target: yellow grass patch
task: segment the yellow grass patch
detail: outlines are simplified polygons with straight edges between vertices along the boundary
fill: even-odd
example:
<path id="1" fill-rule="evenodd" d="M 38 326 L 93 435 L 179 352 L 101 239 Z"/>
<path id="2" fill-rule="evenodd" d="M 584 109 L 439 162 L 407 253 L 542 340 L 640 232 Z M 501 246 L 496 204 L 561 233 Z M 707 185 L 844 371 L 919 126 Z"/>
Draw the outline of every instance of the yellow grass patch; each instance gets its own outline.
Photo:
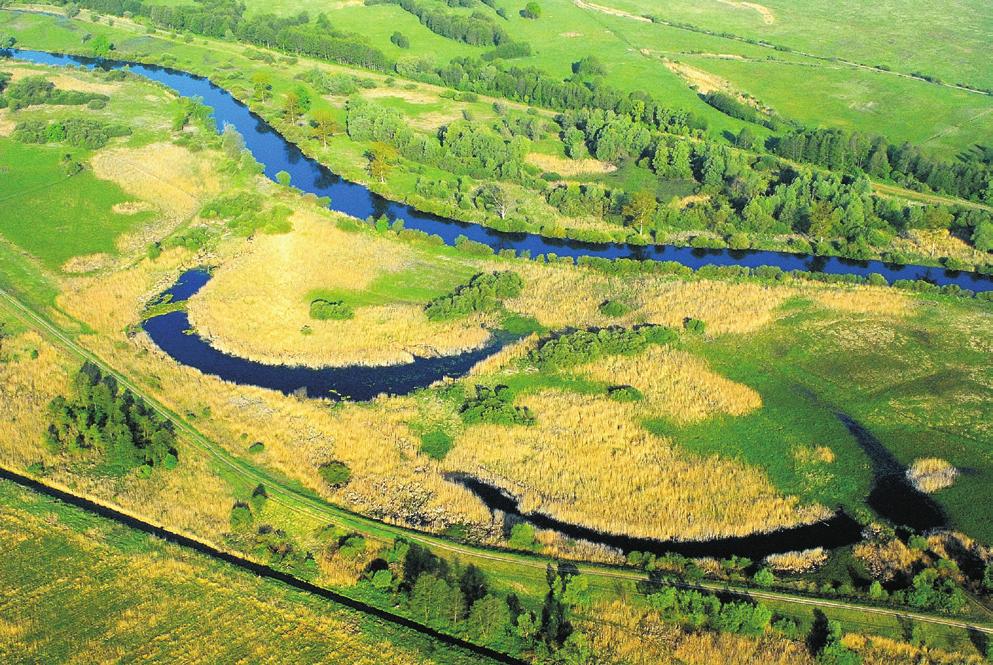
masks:
<path id="1" fill-rule="evenodd" d="M 104 94 L 108 96 L 120 88 L 117 84 L 96 81 L 89 75 L 84 74 L 80 75 L 63 73 L 54 73 L 50 70 L 30 67 L 9 67 L 5 66 L 3 70 L 11 73 L 13 82 L 27 77 L 43 75 L 59 89 Z"/>
<path id="2" fill-rule="evenodd" d="M 894 246 L 901 251 L 924 255 L 936 260 L 946 257 L 950 257 L 973 264 L 983 264 L 989 260 L 988 253 L 980 251 L 960 238 L 951 234 L 947 229 L 936 229 L 932 230 L 918 229 L 911 229 L 894 241 Z"/>
<path id="3" fill-rule="evenodd" d="M 98 253 L 74 257 L 65 262 L 61 267 L 62 271 L 66 273 L 85 273 L 103 269 L 111 266 L 114 262 L 114 257 L 106 253 Z"/>
<path id="4" fill-rule="evenodd" d="M 461 435 L 443 463 L 448 469 L 472 473 L 517 495 L 523 512 L 542 512 L 562 520 L 609 532 L 664 539 L 692 540 L 746 534 L 810 522 L 825 517 L 829 512 L 821 506 L 801 506 L 795 498 L 780 495 L 760 470 L 716 456 L 697 456 L 684 453 L 668 440 L 649 433 L 640 424 L 637 405 L 617 402 L 604 396 L 546 391 L 517 400 L 531 409 L 538 421 L 532 426 L 477 425 Z"/>
<path id="5" fill-rule="evenodd" d="M 636 607 L 629 603 L 617 600 L 609 603 L 600 603 L 576 617 L 575 621 L 583 631 L 594 654 L 593 661 L 601 665 L 711 665 L 715 663 L 741 665 L 813 665 L 813 659 L 801 642 L 793 642 L 769 633 L 757 638 L 722 632 L 700 631 L 685 631 L 677 623 L 664 621 L 657 612 Z"/>
<path id="6" fill-rule="evenodd" d="M 878 287 L 863 287 L 851 289 L 824 289 L 811 292 L 812 299 L 820 305 L 842 312 L 901 317 L 908 315 L 916 308 L 917 304 L 913 298 L 892 288 Z"/>
<path id="7" fill-rule="evenodd" d="M 951 486 L 954 482 L 959 472 L 950 462 L 939 458 L 921 458 L 914 461 L 907 470 L 906 476 L 918 490 L 930 494 Z"/>
<path id="8" fill-rule="evenodd" d="M 8 360 L 0 365 L 0 464 L 9 468 L 22 469 L 35 462 L 43 462 L 48 470 L 48 481 L 72 487 L 75 492 L 109 501 L 154 521 L 211 537 L 218 535 L 226 524 L 231 499 L 204 459 L 184 445 L 180 446 L 180 465 L 174 470 L 157 475 L 155 483 L 142 480 L 132 474 L 113 484 L 108 484 L 105 478 L 77 474 L 63 455 L 56 455 L 44 447 L 42 435 L 48 424 L 47 405 L 57 395 L 66 394 L 69 389 L 69 376 L 80 363 L 51 346 L 34 332 L 26 332 L 5 343 L 4 355 Z"/>
<path id="9" fill-rule="evenodd" d="M 743 415 L 762 407 L 761 397 L 753 389 L 725 378 L 711 371 L 704 361 L 688 353 L 656 346 L 634 356 L 607 356 L 583 367 L 580 371 L 595 381 L 633 386 L 643 393 L 644 399 L 637 405 L 646 417 L 661 416 L 681 425 L 699 422 L 714 414 Z"/>
<path id="10" fill-rule="evenodd" d="M 207 197 L 220 191 L 220 182 L 211 159 L 207 156 L 170 143 L 158 143 L 138 148 L 114 148 L 98 152 L 90 161 L 94 174 L 101 178 L 113 181 L 131 195 L 162 210 L 164 214 L 173 219 L 185 219 L 197 212 Z"/>
<path id="11" fill-rule="evenodd" d="M 526 161 L 538 167 L 547 172 L 557 173 L 563 176 L 574 176 L 592 174 L 603 174 L 615 171 L 617 167 L 610 163 L 591 158 L 581 159 L 573 159 L 540 153 L 532 152 L 527 155 Z"/>
<path id="12" fill-rule="evenodd" d="M 710 195 L 704 194 L 696 194 L 690 195 L 678 199 L 674 202 L 677 209 L 684 209 L 692 205 L 699 203 L 704 203 L 710 200 Z"/>
<path id="13" fill-rule="evenodd" d="M 420 88 L 410 89 L 395 87 L 377 88 L 365 89 L 360 93 L 362 97 L 371 99 L 382 98 L 398 98 L 413 104 L 420 104 L 425 105 L 434 104 L 439 101 L 439 97 L 434 91 Z"/>
<path id="14" fill-rule="evenodd" d="M 131 215 L 153 210 L 154 206 L 150 203 L 146 201 L 127 201 L 115 204 L 112 207 L 113 212 L 124 215 Z"/>
<path id="15" fill-rule="evenodd" d="M 0 137 L 10 136 L 13 132 L 16 126 L 16 122 L 9 117 L 9 111 L 6 109 L 0 109 Z"/>
<path id="16" fill-rule="evenodd" d="M 763 5 L 757 3 L 734 0 L 717 0 L 720 2 L 735 8 L 753 10 L 759 14 L 764 24 L 771 25 L 775 23 L 775 17 L 772 11 Z"/>
<path id="17" fill-rule="evenodd" d="M 682 78 L 700 93 L 705 94 L 716 91 L 731 92 L 733 88 L 729 82 L 721 77 L 684 63 L 664 59 L 664 64 L 668 69 Z"/>
<path id="18" fill-rule="evenodd" d="M 771 569 L 777 572 L 791 574 L 802 574 L 811 572 L 817 569 L 827 562 L 829 556 L 822 546 L 812 549 L 775 554 L 767 556 L 764 561 Z"/>
<path id="19" fill-rule="evenodd" d="M 310 319 L 307 295 L 317 289 L 360 290 L 370 285 L 377 276 L 411 267 L 419 260 L 415 252 L 407 246 L 365 234 L 347 233 L 336 228 L 331 220 L 314 212 L 299 211 L 291 219 L 295 229 L 287 234 L 259 236 L 219 269 L 212 280 L 189 304 L 190 320 L 197 330 L 224 351 L 272 364 L 295 364 L 313 366 L 360 364 L 378 365 L 410 362 L 414 356 L 449 355 L 481 346 L 490 338 L 479 317 L 439 323 L 428 322 L 421 303 L 393 303 L 355 308 L 353 320 L 325 321 Z M 306 327 L 311 334 L 300 333 Z"/>
<path id="20" fill-rule="evenodd" d="M 970 655 L 949 652 L 927 646 L 916 647 L 906 642 L 875 635 L 864 635 L 856 633 L 848 633 L 842 639 L 843 645 L 859 654 L 862 665 L 890 665 L 894 663 L 917 663 L 929 665 L 981 665 L 989 661 L 978 655 Z"/>

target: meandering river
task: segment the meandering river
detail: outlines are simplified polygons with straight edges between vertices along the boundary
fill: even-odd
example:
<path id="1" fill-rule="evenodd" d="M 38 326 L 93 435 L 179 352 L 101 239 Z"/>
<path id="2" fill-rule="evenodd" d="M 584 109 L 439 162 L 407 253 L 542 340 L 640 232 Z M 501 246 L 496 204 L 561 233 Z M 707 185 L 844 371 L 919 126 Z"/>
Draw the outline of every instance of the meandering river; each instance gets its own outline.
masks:
<path id="1" fill-rule="evenodd" d="M 578 258 L 584 256 L 677 262 L 695 269 L 705 265 L 776 266 L 785 270 L 817 271 L 834 274 L 882 275 L 892 282 L 899 279 L 924 279 L 940 285 L 954 284 L 976 291 L 993 290 L 993 277 L 970 272 L 949 271 L 941 268 L 913 265 L 897 265 L 876 261 L 861 261 L 769 251 L 706 250 L 665 245 L 642 246 L 614 243 L 602 244 L 554 239 L 531 233 L 509 233 L 424 213 L 404 204 L 390 201 L 361 185 L 343 179 L 315 160 L 306 156 L 300 148 L 283 137 L 268 123 L 227 91 L 203 77 L 170 68 L 123 61 L 97 59 L 30 50 L 14 49 L 9 52 L 16 58 L 40 64 L 110 69 L 129 68 L 131 72 L 163 84 L 185 97 L 200 97 L 212 109 L 218 132 L 229 123 L 244 137 L 246 147 L 263 166 L 265 174 L 273 180 L 279 171 L 289 172 L 293 186 L 316 195 L 330 197 L 332 209 L 362 219 L 384 215 L 391 219 L 403 219 L 406 227 L 437 235 L 451 245 L 460 234 L 497 250 L 508 249 L 533 255 L 553 253 L 559 256 Z"/>
<path id="2" fill-rule="evenodd" d="M 899 266 L 876 261 L 858 261 L 766 251 L 703 250 L 666 246 L 600 244 L 552 239 L 529 233 L 508 233 L 421 212 L 405 204 L 390 201 L 359 184 L 347 181 L 312 159 L 224 89 L 202 77 L 174 69 L 144 64 L 17 49 L 8 52 L 18 59 L 46 65 L 128 70 L 169 87 L 185 97 L 199 97 L 212 109 L 218 132 L 229 123 L 244 137 L 246 147 L 274 180 L 279 171 L 290 173 L 292 185 L 308 193 L 330 197 L 332 209 L 360 218 L 383 215 L 405 221 L 405 226 L 437 235 L 452 245 L 460 234 L 498 250 L 577 257 L 629 258 L 641 260 L 674 261 L 693 268 L 706 265 L 777 266 L 785 270 L 803 270 L 839 274 L 881 274 L 889 280 L 922 279 L 941 285 L 954 284 L 976 291 L 993 290 L 993 277 L 918 265 Z M 311 396 L 365 400 L 384 392 L 402 394 L 430 384 L 445 376 L 460 376 L 507 341 L 507 335 L 497 334 L 489 346 L 456 356 L 415 359 L 414 363 L 377 367 L 358 366 L 320 369 L 267 365 L 224 353 L 190 330 L 186 311 L 176 311 L 148 319 L 143 326 L 156 344 L 177 361 L 237 383 L 260 386 L 290 393 L 303 389 Z M 728 556 L 735 554 L 758 558 L 770 553 L 821 546 L 832 548 L 857 542 L 861 527 L 841 511 L 828 521 L 767 534 L 702 542 L 665 542 L 602 533 L 537 514 L 521 515 L 514 498 L 477 479 L 462 475 L 451 477 L 481 498 L 489 507 L 571 536 L 630 550 L 681 553 L 690 556 Z M 845 420 L 873 460 L 878 479 L 870 503 L 880 514 L 920 529 L 943 525 L 943 515 L 933 502 L 919 494 L 895 473 L 885 450 L 875 446 L 864 428 Z M 188 270 L 168 292 L 175 302 L 194 296 L 209 278 L 208 272 Z M 892 510 L 902 499 L 912 498 L 912 510 Z"/>

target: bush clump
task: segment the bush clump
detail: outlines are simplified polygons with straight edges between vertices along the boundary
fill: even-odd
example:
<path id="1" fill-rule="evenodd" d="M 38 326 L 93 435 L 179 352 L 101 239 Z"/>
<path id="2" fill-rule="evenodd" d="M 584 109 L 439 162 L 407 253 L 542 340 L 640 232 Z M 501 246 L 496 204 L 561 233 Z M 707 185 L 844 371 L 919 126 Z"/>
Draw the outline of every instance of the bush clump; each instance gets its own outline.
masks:
<path id="1" fill-rule="evenodd" d="M 451 448 L 453 443 L 452 437 L 447 433 L 441 430 L 432 430 L 421 435 L 421 444 L 420 451 L 433 459 L 442 460 L 447 454 Z"/>
<path id="2" fill-rule="evenodd" d="M 318 468 L 319 476 L 332 488 L 338 488 L 342 487 L 348 483 L 351 477 L 351 472 L 348 466 L 342 462 L 338 461 L 332 461 L 322 465 Z"/>
<path id="3" fill-rule="evenodd" d="M 314 299 L 310 305 L 310 318 L 317 320 L 347 320 L 353 318 L 354 313 L 351 307 L 342 301 L 333 301 L 325 299 Z"/>
<path id="4" fill-rule="evenodd" d="M 551 338 L 544 341 L 528 355 L 528 361 L 535 366 L 543 368 L 561 368 L 585 363 L 606 355 L 633 355 L 652 345 L 661 345 L 668 344 L 675 340 L 677 335 L 674 331 L 666 327 L 654 325 L 645 325 L 629 329 L 617 327 L 594 330 L 581 330 Z"/>
<path id="5" fill-rule="evenodd" d="M 630 312 L 633 309 L 626 303 L 619 300 L 607 300 L 599 305 L 598 310 L 602 315 L 614 318 L 622 316 Z"/>
<path id="6" fill-rule="evenodd" d="M 534 425 L 535 419 L 527 407 L 518 407 L 513 404 L 514 392 L 507 386 L 501 385 L 494 388 L 486 386 L 476 386 L 476 395 L 466 400 L 460 409 L 462 420 L 468 425 L 484 423 L 507 425 Z"/>
<path id="7" fill-rule="evenodd" d="M 130 135 L 131 131 L 127 126 L 114 125 L 86 118 L 68 118 L 49 123 L 43 120 L 33 120 L 18 122 L 11 137 L 20 142 L 34 144 L 61 143 L 75 147 L 97 149 L 106 145 L 111 138 Z"/>
<path id="8" fill-rule="evenodd" d="M 435 321 L 451 319 L 467 315 L 474 312 L 491 311 L 499 307 L 504 299 L 519 295 L 523 287 L 523 281 L 517 273 L 505 271 L 490 273 L 481 273 L 474 276 L 465 284 L 459 286 L 451 293 L 433 299 L 425 307 L 425 312 L 429 320 Z"/>
<path id="9" fill-rule="evenodd" d="M 178 462 L 175 434 L 172 423 L 162 417 L 139 397 L 119 384 L 113 376 L 104 374 L 96 365 L 86 362 L 74 378 L 71 397 L 56 396 L 48 406 L 49 425 L 45 435 L 46 444 L 54 452 L 67 452 L 71 454 L 87 454 L 92 451 L 100 454 L 104 463 L 104 470 L 114 475 L 120 475 L 144 465 L 148 467 L 145 473 L 150 474 L 152 467 L 174 468 Z"/>

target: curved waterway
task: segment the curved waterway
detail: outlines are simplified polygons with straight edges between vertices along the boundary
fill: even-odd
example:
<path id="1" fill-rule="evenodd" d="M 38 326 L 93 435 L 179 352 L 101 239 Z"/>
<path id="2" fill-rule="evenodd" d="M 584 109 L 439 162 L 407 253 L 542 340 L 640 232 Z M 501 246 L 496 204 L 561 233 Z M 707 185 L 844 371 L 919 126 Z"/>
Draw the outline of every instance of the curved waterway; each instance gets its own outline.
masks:
<path id="1" fill-rule="evenodd" d="M 567 537 L 610 546 L 626 553 L 637 551 L 659 555 L 678 554 L 688 557 L 707 557 L 728 558 L 732 556 L 743 556 L 758 561 L 771 554 L 822 547 L 832 549 L 853 544 L 861 539 L 862 526 L 842 510 L 826 520 L 796 527 L 746 536 L 694 541 L 669 541 L 607 533 L 583 526 L 562 521 L 541 513 L 522 513 L 516 498 L 499 488 L 467 474 L 454 473 L 447 476 L 448 480 L 458 483 L 474 494 L 492 511 L 497 511 L 518 518 L 539 528 L 555 531 Z"/>
<path id="2" fill-rule="evenodd" d="M 443 378 L 462 376 L 478 362 L 517 338 L 504 332 L 496 332 L 491 342 L 483 347 L 458 355 L 434 357 L 416 357 L 412 363 L 382 366 L 354 366 L 314 368 L 300 366 L 268 365 L 220 351 L 192 330 L 186 311 L 177 310 L 147 319 L 142 325 L 155 344 L 176 361 L 237 384 L 258 386 L 290 394 L 304 393 L 311 397 L 336 399 L 369 400 L 380 394 L 407 394 Z M 184 272 L 173 286 L 162 294 L 170 296 L 170 302 L 182 302 L 193 296 L 210 280 L 210 274 L 201 268 Z"/>
<path id="3" fill-rule="evenodd" d="M 584 256 L 677 262 L 695 269 L 705 265 L 776 266 L 784 270 L 820 271 L 825 273 L 867 275 L 877 272 L 891 281 L 902 279 L 922 279 L 941 285 L 953 284 L 976 291 L 993 290 L 993 277 L 970 272 L 950 271 L 935 267 L 890 264 L 879 261 L 862 261 L 767 251 L 708 250 L 662 245 L 641 246 L 615 243 L 604 244 L 554 239 L 531 233 L 507 233 L 422 212 L 407 205 L 387 200 L 362 185 L 345 180 L 303 153 L 300 148 L 283 137 L 270 125 L 227 91 L 203 77 L 170 68 L 123 61 L 97 59 L 30 50 L 14 49 L 6 52 L 22 60 L 47 65 L 115 69 L 129 68 L 131 72 L 166 85 L 185 97 L 200 97 L 212 109 L 218 132 L 229 123 L 244 137 L 246 147 L 263 166 L 265 174 L 273 180 L 279 171 L 290 173 L 292 185 L 303 191 L 331 198 L 331 209 L 362 219 L 384 215 L 390 219 L 403 219 L 406 227 L 438 235 L 450 246 L 460 234 L 494 249 L 577 258 Z"/>

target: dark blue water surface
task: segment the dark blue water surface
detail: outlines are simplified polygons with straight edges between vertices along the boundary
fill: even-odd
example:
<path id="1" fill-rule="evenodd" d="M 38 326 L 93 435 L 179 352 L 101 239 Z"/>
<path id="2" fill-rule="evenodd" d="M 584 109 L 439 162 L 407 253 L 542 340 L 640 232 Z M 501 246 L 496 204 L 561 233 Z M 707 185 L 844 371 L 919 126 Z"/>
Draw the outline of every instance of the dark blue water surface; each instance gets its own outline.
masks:
<path id="1" fill-rule="evenodd" d="M 174 311 L 145 320 L 143 327 L 157 346 L 178 362 L 238 384 L 259 386 L 289 394 L 302 390 L 311 397 L 365 401 L 384 393 L 405 394 L 429 385 L 447 376 L 455 377 L 462 376 L 475 364 L 516 338 L 506 333 L 497 332 L 490 343 L 481 348 L 458 355 L 437 357 L 417 357 L 412 363 L 384 366 L 352 366 L 321 368 L 279 365 L 268 365 L 222 352 L 191 330 L 186 311 Z M 171 296 L 171 302 L 180 302 L 192 296 L 210 280 L 210 273 L 202 269 L 185 271 L 173 286 L 162 294 Z"/>
<path id="2" fill-rule="evenodd" d="M 246 147 L 263 166 L 265 174 L 273 180 L 279 171 L 289 172 L 293 186 L 316 195 L 330 197 L 332 209 L 360 218 L 384 215 L 391 219 L 404 219 L 406 227 L 438 235 L 450 246 L 460 234 L 498 250 L 508 249 L 533 255 L 552 253 L 573 258 L 584 256 L 677 262 L 695 269 L 705 265 L 776 266 L 785 270 L 817 271 L 834 274 L 880 274 L 890 281 L 901 279 L 922 279 L 941 285 L 953 284 L 976 291 L 993 290 L 993 277 L 970 272 L 949 271 L 942 268 L 912 265 L 901 266 L 877 261 L 861 261 L 759 250 L 708 250 L 663 245 L 641 246 L 615 243 L 601 244 L 547 238 L 536 234 L 503 232 L 418 211 L 407 205 L 389 201 L 361 185 L 344 180 L 316 161 L 304 155 L 298 147 L 282 137 L 274 128 L 226 91 L 203 77 L 164 67 L 27 50 L 13 49 L 10 53 L 20 59 L 47 65 L 68 65 L 114 69 L 128 67 L 130 71 L 163 84 L 188 97 L 199 97 L 214 110 L 214 118 L 219 132 L 225 124 L 232 124 L 244 138 Z"/>

